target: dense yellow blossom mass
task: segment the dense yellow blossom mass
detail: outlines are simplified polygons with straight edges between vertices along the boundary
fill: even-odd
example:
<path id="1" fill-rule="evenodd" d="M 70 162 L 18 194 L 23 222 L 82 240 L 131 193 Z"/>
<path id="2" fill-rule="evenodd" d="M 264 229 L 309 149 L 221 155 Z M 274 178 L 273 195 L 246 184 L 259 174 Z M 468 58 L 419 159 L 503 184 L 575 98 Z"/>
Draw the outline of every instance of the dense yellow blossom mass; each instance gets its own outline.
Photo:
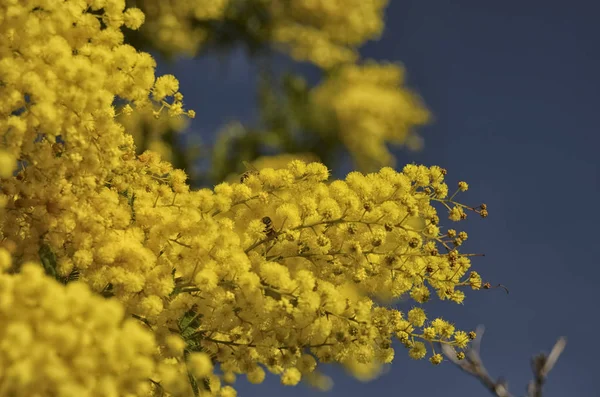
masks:
<path id="1" fill-rule="evenodd" d="M 153 334 L 133 319 L 124 319 L 123 307 L 115 300 L 106 300 L 92 293 L 86 285 L 78 282 L 63 286 L 45 275 L 41 267 L 28 262 L 22 268 L 20 273 L 13 275 L 0 273 L 0 382 L 0 396 L 88 396 L 147 395 L 152 391 L 148 380 L 156 371 L 155 356 L 157 352 Z M 0 247 L 0 256 L 6 256 L 6 250 Z"/>
<path id="2" fill-rule="evenodd" d="M 366 175 L 354 171 L 343 180 L 329 181 L 329 171 L 324 165 L 296 160 L 279 169 L 267 168 L 248 173 L 239 182 L 221 183 L 212 189 L 190 190 L 186 174 L 150 151 L 136 155 L 132 136 L 117 118 L 115 99 L 127 102 L 127 114 L 158 108 L 172 116 L 186 114 L 175 76 L 155 77 L 153 57 L 123 43 L 122 28 L 138 29 L 144 16 L 137 8 L 125 9 L 125 0 L 13 1 L 1 2 L 0 8 L 0 112 L 0 268 L 0 320 L 0 373 L 11 375 L 0 388 L 16 395 L 101 396 L 193 395 L 235 397 L 235 388 L 225 384 L 244 374 L 251 383 L 262 383 L 266 371 L 279 375 L 283 384 L 294 385 L 303 380 L 323 388 L 328 382 L 317 368 L 323 363 L 340 363 L 360 378 L 367 378 L 395 357 L 391 339 L 397 338 L 415 359 L 427 357 L 436 365 L 442 357 L 423 343 L 445 343 L 462 350 L 472 337 L 444 319 L 429 319 L 422 307 L 432 294 L 461 304 L 465 288 L 481 289 L 481 277 L 470 269 L 469 255 L 457 251 L 468 235 L 453 229 L 442 235 L 434 202 L 448 208 L 451 219 L 464 220 L 467 210 L 487 214 L 486 207 L 470 208 L 455 201 L 444 181 L 445 169 L 407 164 L 400 173 L 388 167 Z M 387 304 L 404 295 L 410 295 L 418 306 L 405 314 Z M 390 82 L 398 79 L 396 72 L 390 69 Z"/>

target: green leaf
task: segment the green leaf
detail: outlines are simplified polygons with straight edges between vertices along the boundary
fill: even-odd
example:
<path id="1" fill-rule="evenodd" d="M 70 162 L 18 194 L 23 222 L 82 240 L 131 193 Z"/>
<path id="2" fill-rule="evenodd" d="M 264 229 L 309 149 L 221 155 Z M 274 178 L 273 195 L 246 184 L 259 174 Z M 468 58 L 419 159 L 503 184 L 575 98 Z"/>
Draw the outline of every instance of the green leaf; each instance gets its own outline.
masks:
<path id="1" fill-rule="evenodd" d="M 55 254 L 52 250 L 48 245 L 44 243 L 41 246 L 38 252 L 40 260 L 44 269 L 46 274 L 51 277 L 58 279 L 57 270 L 56 272 L 57 263 Z"/>

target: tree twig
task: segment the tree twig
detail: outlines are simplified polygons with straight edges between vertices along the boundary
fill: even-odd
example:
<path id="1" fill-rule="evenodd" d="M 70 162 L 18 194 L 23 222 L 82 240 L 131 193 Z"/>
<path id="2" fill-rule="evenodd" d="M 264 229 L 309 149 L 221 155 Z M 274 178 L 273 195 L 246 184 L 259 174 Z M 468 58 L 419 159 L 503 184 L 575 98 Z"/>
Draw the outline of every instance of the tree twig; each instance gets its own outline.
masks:
<path id="1" fill-rule="evenodd" d="M 481 359 L 480 352 L 480 345 L 484 330 L 484 326 L 478 326 L 476 332 L 476 337 L 471 346 L 465 353 L 465 358 L 461 360 L 458 359 L 454 348 L 446 344 L 441 344 L 441 349 L 446 357 L 463 371 L 478 379 L 486 388 L 492 394 L 497 397 L 515 397 L 509 392 L 507 383 L 502 377 L 495 380 L 488 373 Z M 527 397 L 542 397 L 542 388 L 548 374 L 554 366 L 566 345 L 566 338 L 562 337 L 557 341 L 549 355 L 542 353 L 534 357 L 531 362 L 534 378 L 529 384 L 527 390 Z"/>
<path id="2" fill-rule="evenodd" d="M 566 338 L 560 337 L 553 347 L 549 355 L 547 356 L 543 353 L 533 357 L 531 362 L 532 370 L 534 374 L 534 379 L 528 384 L 528 397 L 542 397 L 542 388 L 548 374 L 552 369 L 566 346 Z"/>
<path id="3" fill-rule="evenodd" d="M 508 390 L 507 383 L 502 379 L 495 380 L 491 378 L 482 361 L 480 355 L 480 345 L 484 330 L 484 326 L 478 326 L 476 330 L 476 337 L 472 343 L 471 348 L 466 351 L 464 360 L 457 359 L 456 351 L 450 346 L 442 343 L 441 348 L 445 356 L 462 370 L 478 379 L 492 394 L 498 397 L 514 397 Z"/>

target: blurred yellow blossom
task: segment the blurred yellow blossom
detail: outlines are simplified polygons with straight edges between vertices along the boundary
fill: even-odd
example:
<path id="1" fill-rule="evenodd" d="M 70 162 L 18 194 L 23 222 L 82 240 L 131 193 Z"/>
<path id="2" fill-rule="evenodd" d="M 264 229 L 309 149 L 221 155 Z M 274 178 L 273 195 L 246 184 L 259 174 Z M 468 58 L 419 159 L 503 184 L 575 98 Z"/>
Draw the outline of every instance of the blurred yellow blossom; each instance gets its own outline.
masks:
<path id="1" fill-rule="evenodd" d="M 295 60 L 309 61 L 325 69 L 333 67 L 341 63 L 353 62 L 359 57 L 356 48 L 369 40 L 378 39 L 384 28 L 383 14 L 389 0 L 294 0 L 292 1 L 273 1 L 270 8 L 273 18 L 273 37 L 276 42 L 288 48 L 291 55 Z"/>
<path id="2" fill-rule="evenodd" d="M 176 137 L 184 132 L 189 125 L 189 119 L 182 117 L 171 117 L 164 112 L 159 112 L 160 106 L 153 106 L 136 111 L 132 113 L 128 114 L 127 107 L 123 107 L 123 115 L 119 116 L 118 120 L 124 127 L 126 132 L 132 135 L 136 144 L 137 148 L 143 151 L 150 150 L 159 154 L 162 159 L 169 162 L 173 160 L 173 152 L 174 148 L 170 142 L 172 136 Z M 154 112 L 158 113 L 158 118 L 154 116 Z"/>
<path id="3" fill-rule="evenodd" d="M 333 126 L 341 141 L 345 145 L 360 170 L 371 171 L 383 166 L 394 165 L 395 160 L 387 148 L 387 144 L 402 144 L 415 134 L 414 128 L 427 123 L 430 117 L 420 98 L 404 86 L 404 69 L 398 64 L 380 64 L 370 61 L 360 65 L 347 65 L 339 69 L 311 91 L 311 100 L 315 113 L 321 117 L 321 133 L 327 133 Z"/>
<path id="4" fill-rule="evenodd" d="M 9 178 L 13 173 L 16 168 L 16 158 L 10 153 L 4 150 L 0 149 L 0 178 Z"/>
<path id="5" fill-rule="evenodd" d="M 389 0 L 277 0 L 273 1 L 257 0 L 214 0 L 209 2 L 200 0 L 175 0 L 167 2 L 151 0 L 143 2 L 140 6 L 144 12 L 146 22 L 141 29 L 143 36 L 156 48 L 170 54 L 196 55 L 210 39 L 218 38 L 219 32 L 236 27 L 252 45 L 274 46 L 289 54 L 296 60 L 311 62 L 324 69 L 328 69 L 342 63 L 354 62 L 358 57 L 357 48 L 366 42 L 380 37 L 384 27 L 384 11 Z"/>
<path id="6" fill-rule="evenodd" d="M 0 386 L 0 395 L 65 395 L 69 391 L 77 390 L 80 395 L 98 396 L 137 393 L 154 373 L 156 348 L 153 335 L 132 319 L 124 319 L 124 310 L 116 300 L 108 301 L 91 293 L 85 284 L 75 283 L 64 286 L 44 275 L 42 268 L 38 264 L 26 263 L 17 275 L 0 274 L 1 305 L 0 310 L 0 367 L 3 381 Z M 95 379 L 102 379 L 101 383 L 94 382 Z"/>

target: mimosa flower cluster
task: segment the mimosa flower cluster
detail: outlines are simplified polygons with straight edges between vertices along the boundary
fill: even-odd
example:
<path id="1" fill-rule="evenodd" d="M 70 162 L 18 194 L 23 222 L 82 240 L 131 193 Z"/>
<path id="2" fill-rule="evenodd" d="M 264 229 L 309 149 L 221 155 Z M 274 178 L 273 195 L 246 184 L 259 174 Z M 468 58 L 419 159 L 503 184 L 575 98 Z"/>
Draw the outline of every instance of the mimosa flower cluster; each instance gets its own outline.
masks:
<path id="1" fill-rule="evenodd" d="M 186 174 L 150 151 L 137 156 L 132 136 L 117 119 L 114 98 L 129 103 L 120 110 L 128 114 L 157 108 L 174 117 L 185 113 L 175 76 L 155 77 L 153 57 L 124 44 L 121 27 L 138 28 L 145 18 L 139 9 L 125 9 L 124 0 L 6 1 L 0 5 L 0 32 L 6 39 L 0 44 L 0 203 L 5 208 L 0 219 L 1 315 L 7 325 L 0 334 L 0 372 L 14 374 L 2 387 L 17 394 L 90 395 L 192 395 L 236 397 L 231 383 L 241 374 L 253 383 L 262 383 L 266 371 L 279 375 L 283 384 L 294 385 L 303 380 L 321 387 L 326 382 L 317 367 L 323 363 L 340 363 L 360 378 L 368 378 L 393 359 L 392 338 L 400 340 L 412 358 L 441 363 L 441 356 L 424 345 L 434 341 L 463 349 L 473 336 L 440 318 L 428 319 L 423 308 L 432 295 L 461 304 L 465 288 L 479 289 L 483 285 L 478 274 L 470 271 L 469 255 L 458 251 L 468 235 L 451 229 L 442 235 L 434 202 L 446 207 L 452 220 L 463 220 L 471 209 L 485 216 L 488 210 L 466 207 L 449 196 L 443 168 L 408 165 L 400 173 L 388 167 L 372 174 L 351 173 L 343 180 L 329 181 L 329 170 L 322 164 L 293 160 L 280 169 L 249 170 L 234 183 L 221 183 L 212 189 L 190 190 Z M 382 304 L 408 294 L 417 305 L 406 313 Z M 21 349 L 33 343 L 40 348 L 35 353 Z M 461 181 L 458 191 L 469 188 Z"/>
<path id="2" fill-rule="evenodd" d="M 329 69 L 340 64 L 355 62 L 359 58 L 357 48 L 369 40 L 377 39 L 383 31 L 384 25 L 384 10 L 389 0 L 294 0 L 292 1 L 273 1 L 270 8 L 273 20 L 273 37 L 275 41 L 287 48 L 291 56 L 298 61 L 309 61 L 324 69 Z"/>
<path id="3" fill-rule="evenodd" d="M 85 284 L 77 282 L 64 286 L 46 276 L 38 264 L 26 263 L 20 273 L 12 275 L 0 273 L 0 383 L 0 396 L 137 396 L 149 395 L 152 389 L 148 379 L 156 373 L 155 356 L 157 352 L 153 334 L 132 318 L 124 318 L 124 310 L 118 301 L 105 299 L 92 293 Z M 5 249 L 0 247 L 0 265 L 4 270 L 10 266 L 10 253 Z"/>
<path id="4" fill-rule="evenodd" d="M 273 1 L 257 0 L 176 0 L 167 2 L 152 0 L 141 2 L 140 6 L 146 15 L 146 23 L 141 30 L 144 35 L 155 47 L 172 54 L 196 55 L 217 30 L 243 26 L 252 32 L 256 39 L 267 41 L 261 45 L 268 46 L 273 45 L 288 53 L 297 61 L 309 61 L 326 70 L 342 63 L 354 62 L 358 57 L 357 48 L 369 40 L 376 39 L 381 35 L 384 25 L 383 16 L 388 0 L 277 0 Z"/>
<path id="5" fill-rule="evenodd" d="M 431 117 L 420 98 L 404 86 L 404 68 L 397 64 L 378 64 L 370 60 L 361 65 L 351 64 L 343 66 L 311 91 L 310 99 L 316 113 L 322 113 L 324 127 L 334 123 L 340 141 L 346 146 L 360 170 L 374 170 L 384 166 L 394 165 L 395 159 L 386 147 L 387 144 L 412 144 L 419 139 L 414 129 L 427 123 Z"/>
<path id="6" fill-rule="evenodd" d="M 243 174 L 241 179 L 239 173 L 232 173 L 225 178 L 224 182 L 237 182 L 245 178 L 252 173 L 265 168 L 271 168 L 275 170 L 288 168 L 287 167 L 289 163 L 294 160 L 299 160 L 308 163 L 319 162 L 319 158 L 315 154 L 308 152 L 304 153 L 286 153 L 269 156 L 263 156 L 259 157 L 250 163 L 246 162 L 242 163 L 246 169 L 247 172 Z"/>

